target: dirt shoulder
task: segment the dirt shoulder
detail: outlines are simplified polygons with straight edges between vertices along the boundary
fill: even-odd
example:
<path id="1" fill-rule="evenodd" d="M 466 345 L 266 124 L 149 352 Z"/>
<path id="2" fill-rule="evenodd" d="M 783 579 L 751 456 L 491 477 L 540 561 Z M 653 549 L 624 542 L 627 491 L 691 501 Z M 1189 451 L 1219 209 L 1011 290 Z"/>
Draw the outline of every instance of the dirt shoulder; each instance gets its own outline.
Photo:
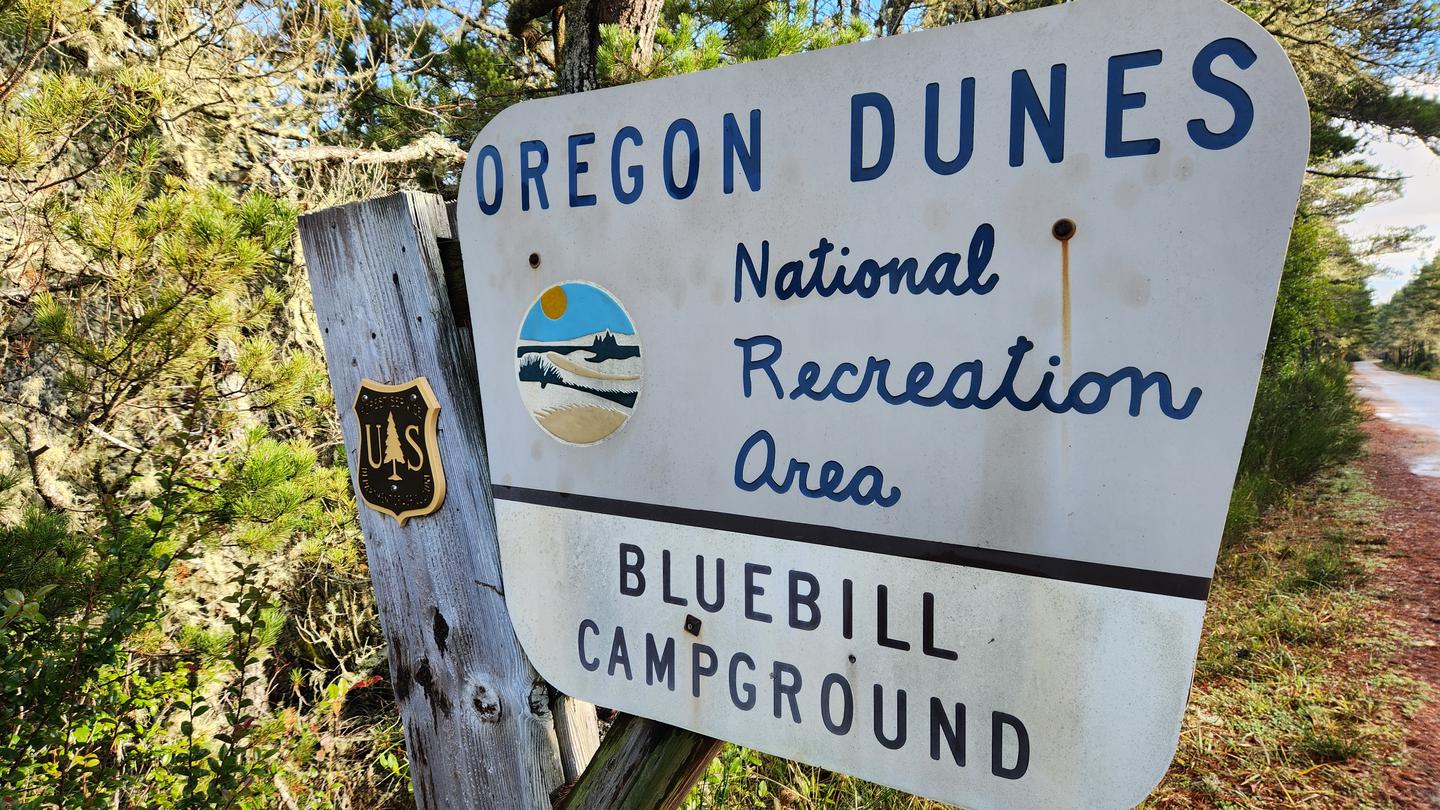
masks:
<path id="1" fill-rule="evenodd" d="M 1412 471 L 1420 460 L 1440 454 L 1440 438 L 1426 431 L 1372 416 L 1364 425 L 1370 441 L 1362 466 L 1376 493 L 1385 499 L 1381 520 L 1388 541 L 1383 548 L 1387 562 L 1375 575 L 1386 596 L 1387 606 L 1421 643 L 1411 646 L 1405 658 L 1411 676 L 1427 683 L 1440 695 L 1440 597 L 1440 477 L 1419 476 Z M 1432 699 L 1418 712 L 1407 727 L 1406 742 L 1410 762 L 1393 772 L 1388 783 L 1397 804 L 1407 808 L 1440 808 L 1440 703 Z M 1377 410 L 1385 411 L 1385 401 L 1376 401 Z"/>

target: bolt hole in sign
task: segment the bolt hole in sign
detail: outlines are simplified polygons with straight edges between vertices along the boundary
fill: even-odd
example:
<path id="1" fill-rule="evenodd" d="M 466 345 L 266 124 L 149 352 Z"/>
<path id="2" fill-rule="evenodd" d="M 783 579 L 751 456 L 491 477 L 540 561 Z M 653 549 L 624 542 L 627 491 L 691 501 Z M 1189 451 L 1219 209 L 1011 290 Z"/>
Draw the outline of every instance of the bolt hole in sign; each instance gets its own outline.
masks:
<path id="1" fill-rule="evenodd" d="M 1219 0 L 1085 0 L 1011 16 L 585 94 L 524 102 L 503 112 L 478 137 L 465 168 L 459 215 L 508 605 L 518 637 L 540 673 L 564 693 L 787 757 L 969 807 L 1122 807 L 1139 803 L 1163 775 L 1176 747 L 1223 523 L 1253 398 L 1308 146 L 1308 107 L 1286 54 L 1258 24 Z"/>

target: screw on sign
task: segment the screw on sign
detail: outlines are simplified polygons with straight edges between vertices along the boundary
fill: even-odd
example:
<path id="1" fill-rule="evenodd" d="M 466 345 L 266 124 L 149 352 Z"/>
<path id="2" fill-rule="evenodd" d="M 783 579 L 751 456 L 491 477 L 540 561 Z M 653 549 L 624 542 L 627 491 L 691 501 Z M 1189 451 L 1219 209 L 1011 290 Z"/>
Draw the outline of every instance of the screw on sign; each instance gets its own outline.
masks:
<path id="1" fill-rule="evenodd" d="M 567 694 L 803 761 L 971 807 L 1127 806 L 1141 801 L 1163 775 L 1176 746 L 1229 494 L 1245 431 L 1308 147 L 1308 109 L 1285 53 L 1255 22 L 1220 0 L 1088 0 L 985 21 L 681 77 L 516 105 L 480 133 L 465 169 L 459 214 L 508 602 L 518 636 L 539 672 Z"/>

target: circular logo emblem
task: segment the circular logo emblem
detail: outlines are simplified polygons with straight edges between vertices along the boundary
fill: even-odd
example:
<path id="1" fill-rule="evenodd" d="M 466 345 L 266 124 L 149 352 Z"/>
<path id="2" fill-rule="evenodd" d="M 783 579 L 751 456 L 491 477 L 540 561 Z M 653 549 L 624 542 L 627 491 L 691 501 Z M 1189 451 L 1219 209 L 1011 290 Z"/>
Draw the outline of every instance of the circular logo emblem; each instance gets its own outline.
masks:
<path id="1" fill-rule="evenodd" d="M 643 365 L 640 339 L 631 319 L 617 299 L 605 289 L 585 281 L 566 282 L 546 289 L 531 305 L 520 327 L 517 343 L 517 376 L 522 399 L 534 421 L 556 440 L 573 445 L 593 445 L 612 435 L 629 420 L 639 395 Z"/>

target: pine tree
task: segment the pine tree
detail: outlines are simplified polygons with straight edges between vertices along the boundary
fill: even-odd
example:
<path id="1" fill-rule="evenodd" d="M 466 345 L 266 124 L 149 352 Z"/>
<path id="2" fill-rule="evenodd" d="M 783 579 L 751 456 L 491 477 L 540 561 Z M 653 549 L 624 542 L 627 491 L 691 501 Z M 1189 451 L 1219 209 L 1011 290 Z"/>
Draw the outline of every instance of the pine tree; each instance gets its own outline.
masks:
<path id="1" fill-rule="evenodd" d="M 1372 349 L 1387 362 L 1395 366 L 1421 371 L 1432 371 L 1437 366 L 1437 357 L 1440 353 L 1440 255 L 1419 270 L 1377 313 L 1377 332 Z"/>

